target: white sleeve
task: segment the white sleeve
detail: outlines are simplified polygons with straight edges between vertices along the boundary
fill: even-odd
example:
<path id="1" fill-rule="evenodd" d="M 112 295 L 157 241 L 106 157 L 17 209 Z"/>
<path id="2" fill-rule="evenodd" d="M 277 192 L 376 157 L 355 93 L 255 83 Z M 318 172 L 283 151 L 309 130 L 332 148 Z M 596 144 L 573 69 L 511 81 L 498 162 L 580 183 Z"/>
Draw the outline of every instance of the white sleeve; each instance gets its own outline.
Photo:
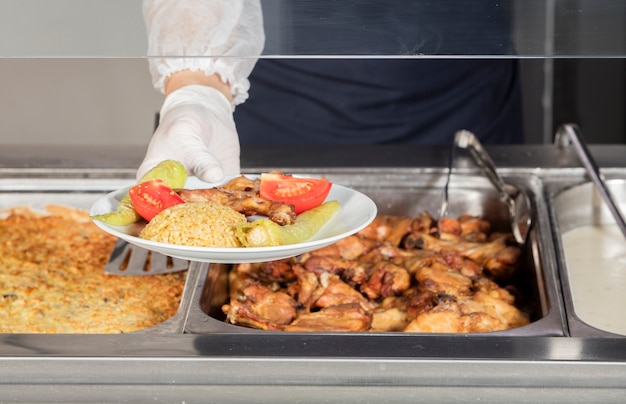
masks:
<path id="1" fill-rule="evenodd" d="M 201 71 L 208 75 L 217 73 L 223 81 L 229 83 L 235 106 L 247 100 L 249 85 L 248 77 L 263 49 L 265 38 L 260 0 L 143 0 L 143 12 L 148 35 L 148 59 L 154 87 L 159 91 L 164 92 L 164 82 L 167 77 L 178 71 L 184 70 Z"/>

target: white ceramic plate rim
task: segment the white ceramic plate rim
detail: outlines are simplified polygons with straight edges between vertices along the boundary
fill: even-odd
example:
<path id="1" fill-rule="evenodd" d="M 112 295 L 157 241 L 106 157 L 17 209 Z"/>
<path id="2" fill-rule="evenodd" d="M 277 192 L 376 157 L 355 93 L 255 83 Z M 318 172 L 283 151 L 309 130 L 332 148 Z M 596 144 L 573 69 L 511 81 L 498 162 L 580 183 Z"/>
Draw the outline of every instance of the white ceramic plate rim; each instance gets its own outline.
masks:
<path id="1" fill-rule="evenodd" d="M 142 225 L 114 226 L 95 220 L 94 223 L 103 230 L 132 244 L 154 251 L 175 257 L 193 261 L 223 263 L 233 263 L 256 262 L 281 259 L 291 257 L 326 246 L 355 233 L 363 229 L 373 221 L 377 213 L 377 208 L 374 202 L 367 196 L 355 190 L 334 183 L 326 200 L 338 200 L 341 205 L 340 210 L 323 227 L 314 237 L 303 243 L 280 246 L 244 248 L 246 247 L 228 248 L 186 246 L 157 242 L 140 238 L 136 236 L 141 229 Z M 91 216 L 114 211 L 122 198 L 129 190 L 130 186 L 111 192 L 95 202 L 92 206 L 90 212 Z M 214 187 L 221 184 L 211 184 L 203 182 L 195 177 L 190 177 L 184 188 L 193 189 Z M 250 178 L 258 178 L 258 175 L 245 174 Z M 295 176 L 306 177 L 304 174 Z"/>

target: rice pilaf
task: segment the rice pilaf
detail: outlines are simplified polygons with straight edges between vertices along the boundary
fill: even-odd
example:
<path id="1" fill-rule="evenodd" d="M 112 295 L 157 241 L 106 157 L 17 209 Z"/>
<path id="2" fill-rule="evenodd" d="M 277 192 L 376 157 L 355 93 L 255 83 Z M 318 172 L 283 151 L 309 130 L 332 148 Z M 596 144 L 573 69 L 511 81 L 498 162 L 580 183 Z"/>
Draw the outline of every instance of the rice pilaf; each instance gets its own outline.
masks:
<path id="1" fill-rule="evenodd" d="M 142 238 L 160 242 L 179 245 L 205 247 L 240 247 L 241 245 L 236 235 L 235 229 L 238 224 L 247 221 L 246 216 L 229 207 L 212 202 L 187 202 L 165 209 L 154 217 L 146 226 L 139 235 Z"/>

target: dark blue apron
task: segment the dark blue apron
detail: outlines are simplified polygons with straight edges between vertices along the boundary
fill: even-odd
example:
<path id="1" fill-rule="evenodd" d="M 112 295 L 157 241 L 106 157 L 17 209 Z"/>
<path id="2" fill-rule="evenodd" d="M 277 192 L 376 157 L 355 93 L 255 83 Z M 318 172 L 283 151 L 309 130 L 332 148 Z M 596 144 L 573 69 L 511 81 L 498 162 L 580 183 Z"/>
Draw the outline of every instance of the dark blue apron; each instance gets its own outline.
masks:
<path id="1" fill-rule="evenodd" d="M 472 130 L 484 144 L 510 144 L 523 142 L 522 116 L 517 62 L 513 59 L 496 59 L 260 59 L 250 77 L 251 85 L 249 100 L 236 108 L 235 119 L 242 144 L 384 144 L 403 143 L 426 144 L 450 144 L 457 129 Z M 333 3 L 334 7 L 321 7 L 310 10 L 293 10 L 301 15 L 310 15 L 312 23 L 285 27 L 307 51 L 328 52 L 333 40 L 352 41 L 356 52 L 385 53 L 418 53 L 422 51 L 444 55 L 462 51 L 454 47 L 474 44 L 476 53 L 509 54 L 508 21 L 503 7 L 485 0 L 391 1 L 364 2 L 317 0 Z M 373 30 L 357 21 L 368 21 L 368 13 L 375 13 L 377 21 L 381 21 L 380 12 L 385 9 L 386 3 L 403 4 L 406 10 L 389 14 L 389 31 Z M 320 18 L 355 19 L 349 26 L 364 27 L 362 32 L 346 29 L 344 24 L 337 24 L 339 32 L 314 24 Z M 451 21 L 448 27 L 437 26 L 431 21 Z M 286 2 L 296 8 L 298 2 Z M 354 13 L 356 3 L 361 13 Z M 475 3 L 476 7 L 467 7 L 469 3 Z M 476 18 L 466 18 L 468 12 Z M 397 21 L 399 14 L 405 21 Z"/>

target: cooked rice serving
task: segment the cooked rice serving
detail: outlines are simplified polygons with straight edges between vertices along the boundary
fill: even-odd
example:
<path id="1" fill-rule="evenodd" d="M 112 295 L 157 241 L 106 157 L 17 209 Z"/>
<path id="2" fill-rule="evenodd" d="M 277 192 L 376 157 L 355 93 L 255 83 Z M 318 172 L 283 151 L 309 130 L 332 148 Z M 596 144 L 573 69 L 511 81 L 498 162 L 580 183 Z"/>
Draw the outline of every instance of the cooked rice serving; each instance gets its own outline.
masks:
<path id="1" fill-rule="evenodd" d="M 212 202 L 189 202 L 179 204 L 164 210 L 155 216 L 146 226 L 139 235 L 142 238 L 166 243 L 189 246 L 214 247 L 240 247 L 241 245 L 237 238 L 235 229 L 237 224 L 248 221 L 244 215 L 228 207 Z"/>

